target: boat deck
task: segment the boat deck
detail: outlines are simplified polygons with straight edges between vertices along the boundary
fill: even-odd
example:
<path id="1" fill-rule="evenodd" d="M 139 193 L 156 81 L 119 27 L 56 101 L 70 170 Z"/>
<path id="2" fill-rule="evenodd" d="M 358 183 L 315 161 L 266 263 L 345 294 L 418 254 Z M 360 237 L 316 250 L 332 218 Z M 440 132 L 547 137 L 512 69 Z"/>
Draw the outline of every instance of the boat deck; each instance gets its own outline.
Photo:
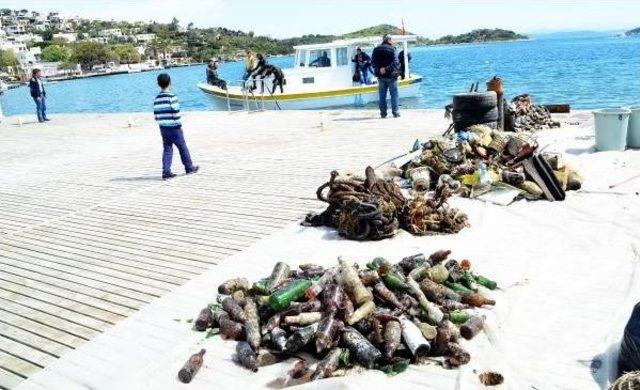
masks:
<path id="1" fill-rule="evenodd" d="M 562 119 L 581 124 L 543 133 L 545 144 L 576 159 L 587 179 L 584 192 L 570 193 L 566 202 L 520 202 L 507 208 L 459 199 L 473 226 L 458 235 L 420 238 L 402 234 L 394 239 L 371 243 L 349 243 L 322 229 L 302 229 L 296 223 L 305 212 L 322 207 L 313 194 L 331 169 L 353 169 L 361 173 L 367 163 L 376 164 L 405 151 L 417 137 L 425 138 L 447 128 L 441 111 L 403 111 L 403 118 L 379 120 L 375 111 L 339 111 L 268 112 L 255 114 L 185 113 L 185 133 L 195 161 L 202 166 L 202 172 L 165 182 L 158 179 L 161 146 L 157 130 L 148 114 L 86 115 L 58 115 L 45 125 L 27 123 L 19 128 L 14 117 L 0 123 L 3 176 L 0 189 L 0 388 L 43 389 L 181 388 L 174 375 L 189 354 L 203 346 L 208 350 L 205 367 L 192 384 L 192 388 L 264 387 L 286 367 L 272 366 L 252 376 L 232 363 L 233 344 L 190 331 L 189 319 L 214 298 L 218 282 L 239 274 L 254 279 L 269 273 L 274 261 L 334 263 L 337 254 L 362 261 L 379 254 L 394 260 L 411 253 L 449 248 L 459 257 L 466 257 L 502 285 L 495 311 L 489 313 L 487 333 L 469 345 L 473 363 L 460 370 L 446 371 L 434 366 L 412 367 L 408 373 L 389 379 L 378 373 L 326 381 L 322 385 L 357 386 L 375 384 L 411 386 L 428 384 L 434 388 L 474 388 L 477 370 L 495 369 L 506 375 L 510 388 L 598 388 L 597 382 L 610 366 L 607 352 L 614 351 L 619 331 L 640 291 L 637 274 L 640 210 L 638 182 L 631 182 L 610 191 L 607 186 L 631 176 L 640 168 L 640 151 L 589 154 L 593 139 L 585 112 Z"/>

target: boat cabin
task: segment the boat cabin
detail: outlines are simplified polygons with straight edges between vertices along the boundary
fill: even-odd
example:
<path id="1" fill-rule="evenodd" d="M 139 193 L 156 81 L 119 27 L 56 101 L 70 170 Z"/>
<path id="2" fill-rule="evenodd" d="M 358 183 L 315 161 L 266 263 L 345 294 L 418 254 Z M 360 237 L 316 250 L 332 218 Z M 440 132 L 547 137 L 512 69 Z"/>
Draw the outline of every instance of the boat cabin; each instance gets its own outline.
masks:
<path id="1" fill-rule="evenodd" d="M 300 91 L 330 90 L 360 85 L 352 81 L 355 65 L 352 61 L 358 47 L 371 56 L 371 49 L 382 42 L 380 36 L 336 41 L 327 43 L 295 46 L 294 67 L 283 69 L 287 84 L 286 89 Z M 398 53 L 402 50 L 408 51 L 408 43 L 416 40 L 417 36 L 399 35 L 393 37 L 398 47 Z M 409 65 L 406 60 L 405 67 L 409 71 Z"/>

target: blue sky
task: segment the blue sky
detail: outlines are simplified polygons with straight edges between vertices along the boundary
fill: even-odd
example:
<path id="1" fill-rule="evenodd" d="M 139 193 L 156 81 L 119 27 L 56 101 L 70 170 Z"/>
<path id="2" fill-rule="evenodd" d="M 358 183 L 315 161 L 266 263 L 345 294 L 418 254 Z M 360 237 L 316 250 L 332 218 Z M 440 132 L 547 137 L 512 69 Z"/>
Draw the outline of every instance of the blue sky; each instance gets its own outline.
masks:
<path id="1" fill-rule="evenodd" d="M 280 38 L 312 33 L 338 34 L 381 23 L 399 24 L 403 17 L 409 31 L 433 38 L 448 34 L 456 34 L 483 27 L 500 27 L 526 33 L 545 31 L 572 30 L 622 30 L 640 26 L 640 0 L 585 0 L 581 1 L 545 0 L 455 0 L 451 1 L 377 0 L 260 0 L 33 0 L 0 0 L 0 7 L 19 8 L 41 11 L 59 11 L 64 15 L 103 19 L 156 21 L 167 22 L 175 15 L 185 26 L 189 21 L 200 27 L 222 26 Z"/>

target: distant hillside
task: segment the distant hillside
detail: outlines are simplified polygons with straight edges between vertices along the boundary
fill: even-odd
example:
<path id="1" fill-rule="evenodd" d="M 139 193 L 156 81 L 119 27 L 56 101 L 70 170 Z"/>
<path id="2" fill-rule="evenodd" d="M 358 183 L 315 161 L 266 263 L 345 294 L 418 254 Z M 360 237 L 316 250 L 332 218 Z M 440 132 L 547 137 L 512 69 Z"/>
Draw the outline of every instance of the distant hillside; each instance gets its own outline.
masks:
<path id="1" fill-rule="evenodd" d="M 640 35 L 640 27 L 633 29 L 626 32 L 625 31 L 625 35 L 629 36 L 634 35 Z"/>
<path id="2" fill-rule="evenodd" d="M 402 35 L 402 29 L 398 27 L 388 24 L 382 24 L 366 28 L 353 32 L 341 35 L 340 38 L 353 38 L 369 36 L 379 36 L 381 37 L 385 34 L 398 35 Z M 406 32 L 406 35 L 417 35 L 410 32 Z"/>
<path id="3" fill-rule="evenodd" d="M 329 35 L 311 34 L 298 37 L 284 39 L 281 41 L 285 44 L 293 46 L 299 45 L 321 43 L 325 43 L 340 39 L 346 39 L 362 37 L 377 36 L 381 37 L 385 34 L 398 35 L 402 35 L 402 29 L 398 27 L 388 24 L 382 24 L 340 35 Z M 419 43 L 425 43 L 429 40 L 425 38 L 419 38 Z M 407 35 L 417 35 L 410 32 L 406 32 Z"/>
<path id="4" fill-rule="evenodd" d="M 477 29 L 465 34 L 455 36 L 448 35 L 435 40 L 431 40 L 427 38 L 418 36 L 417 45 L 451 44 L 472 43 L 528 39 L 528 37 L 509 30 L 497 29 Z M 340 35 L 307 35 L 299 37 L 285 39 L 280 42 L 292 46 L 304 44 L 324 43 L 339 39 L 344 39 L 371 36 L 378 36 L 382 37 L 385 34 L 399 35 L 403 33 L 399 27 L 387 24 L 382 24 Z M 407 35 L 418 35 L 410 32 L 406 32 Z"/>
<path id="5" fill-rule="evenodd" d="M 465 34 L 457 35 L 458 36 L 448 35 L 440 38 L 434 41 L 435 44 L 451 44 L 474 43 L 478 43 L 498 41 L 503 41 L 524 39 L 528 39 L 528 37 L 509 30 L 497 29 L 477 29 Z"/>

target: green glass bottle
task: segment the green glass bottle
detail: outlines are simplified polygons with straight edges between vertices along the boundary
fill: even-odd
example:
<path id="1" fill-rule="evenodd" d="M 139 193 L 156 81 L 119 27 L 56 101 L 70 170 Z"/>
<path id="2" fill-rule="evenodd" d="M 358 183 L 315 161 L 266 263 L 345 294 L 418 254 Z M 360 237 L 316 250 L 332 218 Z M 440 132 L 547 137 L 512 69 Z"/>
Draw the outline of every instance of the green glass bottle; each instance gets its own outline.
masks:
<path id="1" fill-rule="evenodd" d="M 464 311 L 451 311 L 453 312 L 448 313 L 450 321 L 455 324 L 464 324 L 469 318 L 470 317 L 468 313 Z"/>
<path id="2" fill-rule="evenodd" d="M 493 290 L 497 288 L 497 282 L 496 282 L 485 277 L 481 275 L 476 275 L 475 278 L 476 282 L 481 285 L 491 290 Z"/>
<path id="3" fill-rule="evenodd" d="M 474 293 L 474 291 L 469 289 L 463 285 L 459 283 L 455 283 L 447 281 L 445 281 L 444 284 L 451 289 L 456 292 L 462 295 L 470 295 Z"/>
<path id="4" fill-rule="evenodd" d="M 381 276 L 381 277 L 385 285 L 391 289 L 399 291 L 404 291 L 408 289 L 408 285 L 397 275 L 391 273 L 387 273 Z"/>
<path id="5" fill-rule="evenodd" d="M 466 287 L 470 289 L 475 291 L 477 288 L 476 281 L 470 272 L 463 272 L 460 282 Z"/>
<path id="6" fill-rule="evenodd" d="M 270 279 L 268 278 L 263 278 L 253 283 L 252 288 L 251 286 L 250 292 L 254 293 L 255 294 L 268 294 L 268 288 L 270 284 Z"/>
<path id="7" fill-rule="evenodd" d="M 299 279 L 301 280 L 296 280 L 274 292 L 269 299 L 269 306 L 275 311 L 280 311 L 288 308 L 291 302 L 302 298 L 309 287 L 313 283 L 309 280 Z"/>

